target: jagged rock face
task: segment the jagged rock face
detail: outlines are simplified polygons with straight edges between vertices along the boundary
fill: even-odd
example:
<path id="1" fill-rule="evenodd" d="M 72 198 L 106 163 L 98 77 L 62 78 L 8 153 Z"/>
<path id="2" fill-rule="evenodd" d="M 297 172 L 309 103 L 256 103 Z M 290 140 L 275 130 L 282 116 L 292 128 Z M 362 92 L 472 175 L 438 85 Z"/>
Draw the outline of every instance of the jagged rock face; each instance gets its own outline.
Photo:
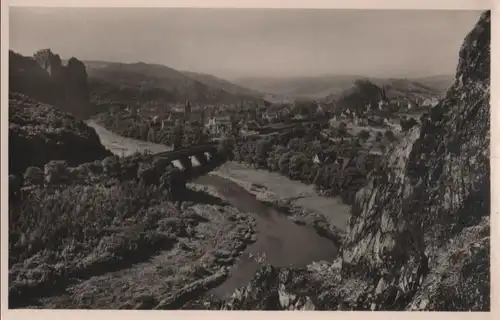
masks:
<path id="1" fill-rule="evenodd" d="M 52 77 L 60 77 L 63 72 L 63 68 L 61 59 L 59 55 L 52 53 L 50 49 L 43 49 L 36 52 L 33 56 L 34 60 Z"/>
<path id="2" fill-rule="evenodd" d="M 484 13 L 476 26 L 466 38 L 462 47 L 455 81 L 443 100 L 431 110 L 430 121 L 424 121 L 421 127 L 412 129 L 405 141 L 395 149 L 386 161 L 384 174 L 373 178 L 365 188 L 359 191 L 343 254 L 344 261 L 351 264 L 364 264 L 375 270 L 378 277 L 383 277 L 385 282 L 400 288 L 400 296 L 406 295 L 409 303 L 420 285 L 430 281 L 437 285 L 442 279 L 436 276 L 429 280 L 428 272 L 456 268 L 454 276 L 458 277 L 448 287 L 466 282 L 467 278 L 460 266 L 488 268 L 489 260 L 488 234 L 489 230 L 489 169 L 490 27 L 490 13 Z M 474 296 L 483 302 L 458 298 L 456 292 L 440 299 L 464 300 L 461 308 L 481 309 L 487 307 L 489 299 L 489 274 L 485 271 L 470 290 L 482 291 Z M 421 304 L 412 301 L 414 308 L 449 308 L 450 304 L 429 301 Z M 456 260 L 442 258 L 442 253 L 462 249 L 466 251 Z M 468 250 L 458 247 L 453 241 L 461 241 L 466 248 L 477 246 L 477 250 Z M 467 228 L 477 228 L 469 232 Z"/>
<path id="3" fill-rule="evenodd" d="M 475 27 L 466 38 L 461 49 L 455 81 L 443 100 L 431 111 L 430 118 L 408 132 L 407 137 L 388 154 L 381 171 L 373 172 L 367 185 L 357 193 L 348 230 L 340 255 L 333 264 L 313 264 L 306 270 L 263 268 L 249 285 L 236 292 L 232 298 L 218 304 L 216 308 L 237 309 L 303 309 L 307 301 L 309 308 L 335 310 L 489 310 L 490 302 L 489 253 L 490 230 L 489 225 L 489 186 L 490 58 L 490 11 L 483 14 Z M 303 302 L 292 306 L 286 302 L 292 299 Z"/>
<path id="4" fill-rule="evenodd" d="M 88 107 L 90 99 L 90 94 L 87 74 L 85 66 L 82 62 L 75 58 L 71 58 L 68 62 L 67 66 L 65 70 L 65 87 L 66 97 L 67 103 L 75 106 L 77 110 L 84 110 Z"/>
<path id="5" fill-rule="evenodd" d="M 52 160 L 66 160 L 70 166 L 105 158 L 112 155 L 101 143 L 94 129 L 90 128 L 83 122 L 51 106 L 38 103 L 20 94 L 11 94 L 9 98 L 9 174 L 23 174 L 27 168 L 32 166 L 42 168 L 48 162 Z"/>
<path id="6" fill-rule="evenodd" d="M 56 91 L 50 80 L 50 74 L 44 69 L 33 59 L 23 56 L 12 51 L 9 51 L 9 92 L 18 92 L 44 102 L 49 103 L 55 103 Z"/>
<path id="7" fill-rule="evenodd" d="M 34 54 L 33 58 L 25 57 L 10 50 L 9 59 L 9 78 L 10 92 L 17 92 L 33 98 L 45 103 L 51 104 L 80 118 L 85 118 L 93 113 L 93 109 L 90 104 L 90 96 L 86 70 L 84 64 L 75 58 L 70 59 L 67 66 L 63 65 L 61 59 L 58 54 L 54 54 L 48 49 L 43 49 Z"/>

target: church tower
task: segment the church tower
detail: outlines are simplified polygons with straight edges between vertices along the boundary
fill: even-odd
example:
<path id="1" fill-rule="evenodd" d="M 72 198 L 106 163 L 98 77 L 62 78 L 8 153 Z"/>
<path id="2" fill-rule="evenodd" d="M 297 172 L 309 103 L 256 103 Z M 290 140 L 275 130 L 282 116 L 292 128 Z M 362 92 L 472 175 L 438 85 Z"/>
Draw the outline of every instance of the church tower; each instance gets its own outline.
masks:
<path id="1" fill-rule="evenodd" d="M 191 111 L 191 105 L 188 99 L 185 104 L 184 121 L 188 121 L 190 119 Z"/>

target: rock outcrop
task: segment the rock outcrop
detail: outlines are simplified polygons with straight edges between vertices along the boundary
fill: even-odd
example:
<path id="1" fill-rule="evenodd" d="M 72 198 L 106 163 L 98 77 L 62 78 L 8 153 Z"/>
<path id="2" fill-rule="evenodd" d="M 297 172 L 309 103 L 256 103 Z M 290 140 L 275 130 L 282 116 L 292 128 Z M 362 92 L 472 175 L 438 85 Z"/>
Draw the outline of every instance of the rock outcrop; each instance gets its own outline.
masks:
<path id="1" fill-rule="evenodd" d="M 27 167 L 34 167 L 43 168 L 45 164 L 52 160 L 65 160 L 70 166 L 105 158 L 112 155 L 101 143 L 95 131 L 80 120 L 49 105 L 39 103 L 21 94 L 11 93 L 9 99 L 9 174 L 19 175 L 24 174 Z"/>
<path id="2" fill-rule="evenodd" d="M 455 81 L 443 100 L 432 109 L 429 120 L 425 121 L 420 128 L 413 128 L 404 142 L 391 152 L 385 164 L 385 174 L 372 178 L 367 186 L 358 193 L 347 240 L 344 246 L 344 261 L 353 264 L 364 264 L 376 271 L 388 288 L 397 288 L 402 307 L 411 302 L 412 308 L 435 309 L 481 309 L 486 307 L 489 296 L 489 198 L 490 182 L 489 154 L 490 88 L 490 15 L 486 12 L 466 38 L 461 49 Z M 479 300 L 468 300 L 459 296 L 466 293 L 459 287 L 468 282 L 468 277 L 480 277 L 468 290 Z M 465 276 L 469 268 L 483 269 Z M 428 286 L 434 286 L 435 293 L 426 292 Z M 449 292 L 440 297 L 434 296 L 439 292 Z M 460 257 L 452 259 L 454 252 Z"/>
<path id="3" fill-rule="evenodd" d="M 368 80 L 359 79 L 355 81 L 352 88 L 343 92 L 337 100 L 336 98 L 336 108 L 342 110 L 348 108 L 358 116 L 362 116 L 366 111 L 378 108 L 378 102 L 386 99 L 385 94 L 385 90 Z"/>
<path id="4" fill-rule="evenodd" d="M 9 91 L 23 94 L 42 102 L 56 106 L 62 110 L 70 113 L 79 118 L 85 118 L 93 114 L 94 109 L 90 103 L 90 94 L 88 85 L 86 68 L 82 62 L 75 58 L 71 58 L 66 66 L 63 65 L 60 56 L 53 53 L 48 49 L 43 49 L 34 54 L 33 58 L 29 57 L 25 57 L 12 51 L 9 52 Z"/>
<path id="5" fill-rule="evenodd" d="M 361 310 L 416 310 L 485 311 L 490 309 L 489 245 L 490 183 L 489 145 L 490 139 L 490 11 L 483 13 L 473 30 L 467 35 L 461 48 L 455 81 L 439 104 L 432 109 L 429 119 L 424 120 L 421 126 L 412 128 L 405 139 L 390 152 L 384 161 L 382 170 L 372 173 L 367 185 L 357 193 L 348 232 L 339 256 L 333 264 L 313 264 L 306 270 L 279 269 L 265 266 L 249 285 L 235 293 L 233 297 L 221 303 L 207 304 L 214 308 L 233 309 L 296 309 Z M 289 300 L 300 301 L 290 306 Z"/>

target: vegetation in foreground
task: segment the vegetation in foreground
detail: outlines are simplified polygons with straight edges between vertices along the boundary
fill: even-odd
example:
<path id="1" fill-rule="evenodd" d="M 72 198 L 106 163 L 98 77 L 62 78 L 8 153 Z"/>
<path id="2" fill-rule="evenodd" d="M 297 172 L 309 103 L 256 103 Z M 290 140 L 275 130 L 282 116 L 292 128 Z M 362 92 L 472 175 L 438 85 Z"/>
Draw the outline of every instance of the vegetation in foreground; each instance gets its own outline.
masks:
<path id="1" fill-rule="evenodd" d="M 11 193 L 9 207 L 9 307 L 44 306 L 63 308 L 139 308 L 144 289 L 131 289 L 131 295 L 109 294 L 101 300 L 107 304 L 96 305 L 92 299 L 80 299 L 94 290 L 88 282 L 94 277 L 102 277 L 102 281 L 114 279 L 113 273 L 159 255 L 175 252 L 168 261 L 163 261 L 163 272 L 184 266 L 184 270 L 171 279 L 163 282 L 164 287 L 153 290 L 148 301 L 158 308 L 172 308 L 185 302 L 185 295 L 197 296 L 223 280 L 227 273 L 227 268 L 249 243 L 254 242 L 253 219 L 224 204 L 221 200 L 197 191 L 186 190 L 184 174 L 167 161 L 148 154 L 135 154 L 129 157 L 105 156 L 110 154 L 100 143 L 94 131 L 81 122 L 47 105 L 41 105 L 22 96 L 22 100 L 11 99 L 11 151 L 11 160 L 18 165 L 11 168 Z M 78 146 L 97 151 L 79 159 L 62 137 L 66 137 Z M 42 157 L 42 150 L 54 145 L 59 146 L 59 152 L 48 153 L 52 158 Z M 71 140 L 82 136 L 89 139 L 87 144 Z M 36 155 L 21 162 L 28 151 Z M 63 145 L 54 143 L 59 139 L 63 140 Z M 77 291 L 68 295 L 69 288 Z M 26 151 L 27 145 L 35 147 Z"/>
<path id="2" fill-rule="evenodd" d="M 9 174 L 22 175 L 29 166 L 43 167 L 43 165 L 51 160 L 65 159 L 70 165 L 77 165 L 113 155 L 101 145 L 96 133 L 82 121 L 77 120 L 72 116 L 63 112 L 56 108 L 39 102 L 19 93 L 9 93 Z"/>

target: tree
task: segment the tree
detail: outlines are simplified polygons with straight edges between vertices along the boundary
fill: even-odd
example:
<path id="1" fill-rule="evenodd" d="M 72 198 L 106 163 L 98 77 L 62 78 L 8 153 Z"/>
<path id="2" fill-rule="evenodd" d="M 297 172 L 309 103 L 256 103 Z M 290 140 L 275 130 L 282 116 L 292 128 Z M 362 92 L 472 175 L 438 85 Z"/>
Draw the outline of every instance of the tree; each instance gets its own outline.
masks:
<path id="1" fill-rule="evenodd" d="M 232 159 L 236 156 L 234 154 L 235 148 L 235 140 L 232 138 L 227 138 L 220 141 L 217 147 L 217 153 L 223 157 L 230 158 L 228 159 Z"/>
<path id="2" fill-rule="evenodd" d="M 139 137 L 137 137 L 141 140 L 147 140 L 149 131 L 149 126 L 146 124 L 141 124 L 139 127 Z"/>
<path id="3" fill-rule="evenodd" d="M 312 180 L 313 184 L 317 186 L 320 190 L 321 189 L 324 187 L 325 178 L 327 178 L 325 174 L 325 168 L 319 168 L 314 172 L 316 173 L 314 179 Z"/>
<path id="4" fill-rule="evenodd" d="M 401 119 L 401 127 L 404 132 L 408 131 L 416 125 L 419 123 L 415 120 L 416 119 L 410 117 L 408 120 Z"/>
<path id="5" fill-rule="evenodd" d="M 155 141 L 156 139 L 156 134 L 154 128 L 149 128 L 149 130 L 147 134 L 147 141 L 153 142 L 157 142 Z"/>
<path id="6" fill-rule="evenodd" d="M 268 139 L 262 139 L 257 142 L 255 158 L 255 163 L 260 167 L 266 167 L 267 165 L 267 159 L 272 148 L 272 140 Z"/>
<path id="7" fill-rule="evenodd" d="M 394 134 L 391 130 L 386 130 L 384 134 L 384 136 L 389 142 L 393 142 L 397 139 L 396 138 Z"/>
<path id="8" fill-rule="evenodd" d="M 284 152 L 279 159 L 278 167 L 280 172 L 283 174 L 284 174 L 288 175 L 289 169 L 290 164 L 291 154 L 290 152 Z"/>
<path id="9" fill-rule="evenodd" d="M 302 173 L 303 167 L 306 163 L 308 159 L 307 158 L 304 154 L 300 153 L 296 153 L 290 158 L 289 177 L 293 179 L 300 179 Z"/>
<path id="10" fill-rule="evenodd" d="M 363 130 L 359 133 L 358 137 L 363 141 L 365 141 L 369 139 L 370 137 L 370 132 L 367 130 Z"/>
<path id="11" fill-rule="evenodd" d="M 44 174 L 43 170 L 37 167 L 32 166 L 27 168 L 24 174 L 24 181 L 26 184 L 39 186 L 43 185 L 44 181 Z"/>
<path id="12" fill-rule="evenodd" d="M 232 114 L 230 117 L 230 134 L 234 137 L 238 137 L 240 132 L 240 129 L 239 122 Z"/>
<path id="13" fill-rule="evenodd" d="M 338 134 L 342 136 L 345 136 L 347 133 L 347 126 L 345 122 L 341 122 L 338 127 L 337 130 Z"/>
<path id="14" fill-rule="evenodd" d="M 183 137 L 183 127 L 181 124 L 177 123 L 174 127 L 173 131 L 173 135 L 172 139 L 173 145 L 174 150 L 178 149 L 182 147 Z"/>

